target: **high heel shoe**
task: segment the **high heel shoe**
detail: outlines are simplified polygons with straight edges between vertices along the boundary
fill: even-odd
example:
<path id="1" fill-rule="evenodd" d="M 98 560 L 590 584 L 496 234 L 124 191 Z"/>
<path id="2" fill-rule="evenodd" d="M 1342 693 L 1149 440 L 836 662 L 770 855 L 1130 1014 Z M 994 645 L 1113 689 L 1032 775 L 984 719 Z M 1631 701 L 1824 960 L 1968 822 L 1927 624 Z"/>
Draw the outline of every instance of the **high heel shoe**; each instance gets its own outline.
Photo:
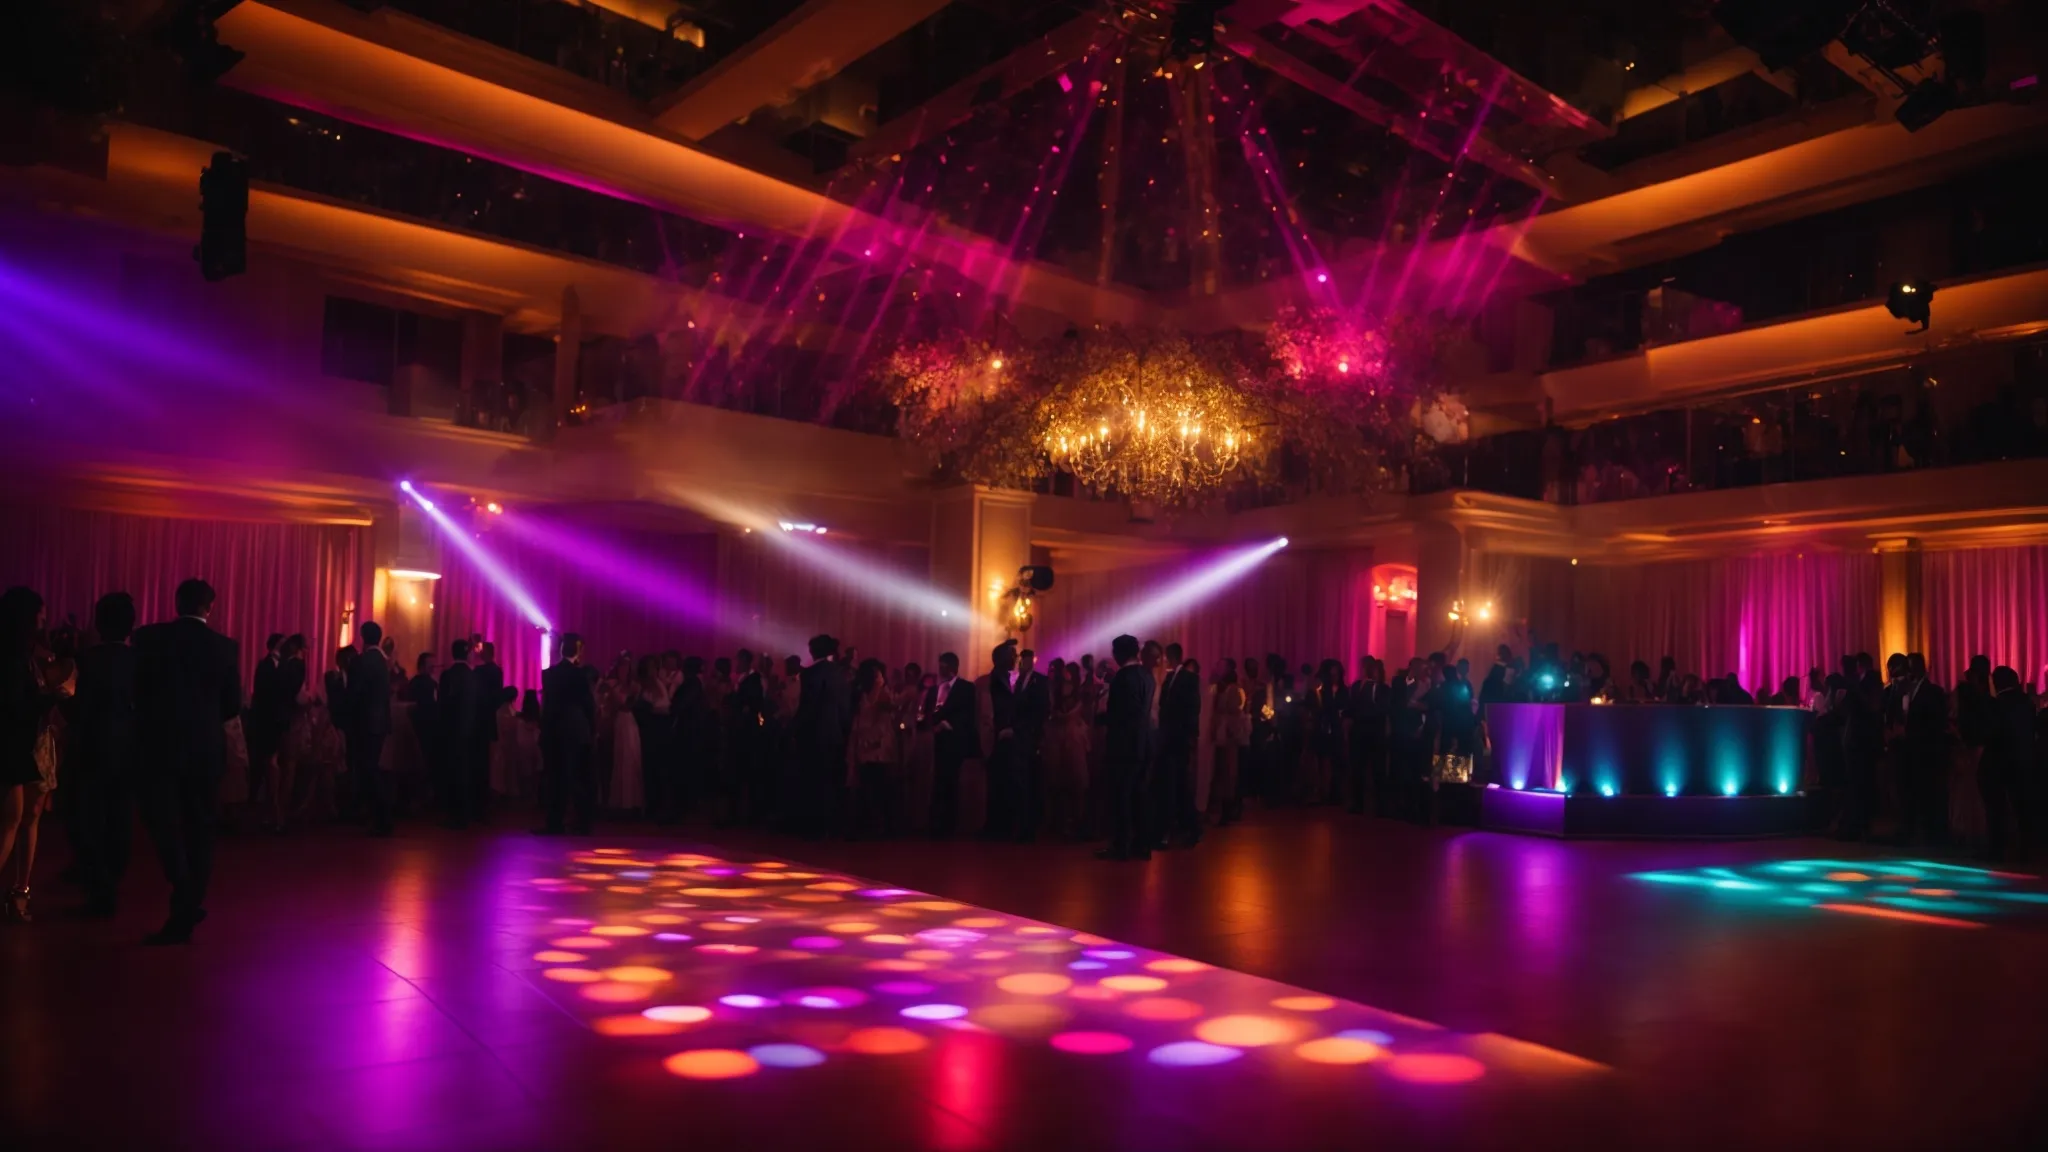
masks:
<path id="1" fill-rule="evenodd" d="M 9 919 L 23 923 L 32 922 L 31 907 L 31 893 L 29 888 L 21 887 L 10 892 L 7 907 Z"/>

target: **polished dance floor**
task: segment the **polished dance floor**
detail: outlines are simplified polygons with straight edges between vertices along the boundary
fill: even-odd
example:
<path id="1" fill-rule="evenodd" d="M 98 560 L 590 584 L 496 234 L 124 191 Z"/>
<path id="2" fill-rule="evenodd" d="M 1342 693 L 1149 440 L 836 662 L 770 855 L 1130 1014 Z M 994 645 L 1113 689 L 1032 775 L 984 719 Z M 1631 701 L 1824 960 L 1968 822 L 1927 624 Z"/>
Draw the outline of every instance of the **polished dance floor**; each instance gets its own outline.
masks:
<path id="1" fill-rule="evenodd" d="M 2031 874 L 1812 842 L 1707 845 L 1558 843 L 1293 811 L 1143 864 L 1102 865 L 1075 848 L 964 844 L 802 844 L 756 834 L 556 840 L 421 831 L 380 843 L 331 834 L 226 842 L 213 917 L 192 949 L 137 949 L 157 885 L 135 877 L 133 917 L 108 925 L 67 919 L 49 898 L 42 923 L 1 933 L 4 1129 L 25 1148 L 1141 1148 L 2029 1146 L 2048 1115 L 2048 889 Z"/>

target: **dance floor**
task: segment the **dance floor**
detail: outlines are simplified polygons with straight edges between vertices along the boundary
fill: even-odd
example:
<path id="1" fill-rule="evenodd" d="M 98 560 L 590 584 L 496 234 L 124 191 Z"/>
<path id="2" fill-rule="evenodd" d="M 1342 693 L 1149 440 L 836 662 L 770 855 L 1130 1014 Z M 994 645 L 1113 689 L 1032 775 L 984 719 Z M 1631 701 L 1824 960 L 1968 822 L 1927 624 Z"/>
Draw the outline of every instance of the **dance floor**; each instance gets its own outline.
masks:
<path id="1" fill-rule="evenodd" d="M 2046 1131 L 2037 1087 L 2048 1068 L 2048 889 L 2031 875 L 1798 841 L 1708 845 L 1557 843 L 1292 811 L 1142 864 L 1103 865 L 1073 847 L 960 844 L 804 844 L 758 834 L 614 835 L 578 841 L 420 830 L 384 843 L 331 834 L 226 842 L 213 917 L 191 949 L 137 949 L 158 885 L 137 875 L 133 913 L 113 925 L 70 920 L 48 898 L 44 922 L 0 933 L 6 992 L 0 1111 L 27 1148 L 1254 1148 L 1664 1146 L 2021 1146 Z"/>

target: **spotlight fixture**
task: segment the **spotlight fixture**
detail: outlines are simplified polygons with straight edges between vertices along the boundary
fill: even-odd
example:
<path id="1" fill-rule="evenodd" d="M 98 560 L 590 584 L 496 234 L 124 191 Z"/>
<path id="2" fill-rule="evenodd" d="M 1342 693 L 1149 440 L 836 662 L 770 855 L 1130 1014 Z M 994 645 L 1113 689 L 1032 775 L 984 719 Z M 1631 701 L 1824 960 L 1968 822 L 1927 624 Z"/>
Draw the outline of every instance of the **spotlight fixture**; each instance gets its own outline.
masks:
<path id="1" fill-rule="evenodd" d="M 1920 326 L 1910 332 L 1923 332 L 1928 329 L 1931 321 L 1931 302 L 1936 290 L 1934 285 L 1924 280 L 1910 280 L 1894 283 L 1888 291 L 1886 305 L 1888 312 L 1895 318 L 1916 323 Z"/>

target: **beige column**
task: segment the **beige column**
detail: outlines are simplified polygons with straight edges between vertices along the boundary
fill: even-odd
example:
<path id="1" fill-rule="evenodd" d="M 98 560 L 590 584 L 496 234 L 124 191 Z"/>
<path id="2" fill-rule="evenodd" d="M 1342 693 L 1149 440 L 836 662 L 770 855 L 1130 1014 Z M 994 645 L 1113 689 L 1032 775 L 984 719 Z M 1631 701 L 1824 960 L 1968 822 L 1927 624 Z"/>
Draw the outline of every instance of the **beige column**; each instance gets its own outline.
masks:
<path id="1" fill-rule="evenodd" d="M 1880 540 L 1877 546 L 1880 566 L 1878 638 L 1880 649 L 1875 655 L 1880 666 L 1889 655 L 1923 650 L 1924 630 L 1921 598 L 1922 550 L 1919 540 L 1908 538 Z"/>
<path id="2" fill-rule="evenodd" d="M 1425 521 L 1417 525 L 1413 540 L 1417 590 L 1415 609 L 1416 655 L 1424 656 L 1443 650 L 1454 659 L 1458 654 L 1471 655 L 1478 664 L 1478 655 L 1469 651 L 1450 652 L 1453 643 L 1463 641 L 1466 631 L 1460 622 L 1450 619 L 1455 605 L 1468 599 L 1466 586 L 1469 548 L 1461 530 L 1453 524 Z"/>
<path id="3" fill-rule="evenodd" d="M 934 499 L 930 551 L 930 576 L 933 587 L 969 606 L 967 621 L 948 621 L 938 630 L 943 646 L 960 654 L 963 675 L 979 675 L 990 667 L 990 651 L 1008 635 L 997 615 L 1003 604 L 997 595 L 1014 584 L 1019 569 L 1031 562 L 1031 510 L 1035 498 L 1029 493 L 964 485 L 943 491 Z"/>

